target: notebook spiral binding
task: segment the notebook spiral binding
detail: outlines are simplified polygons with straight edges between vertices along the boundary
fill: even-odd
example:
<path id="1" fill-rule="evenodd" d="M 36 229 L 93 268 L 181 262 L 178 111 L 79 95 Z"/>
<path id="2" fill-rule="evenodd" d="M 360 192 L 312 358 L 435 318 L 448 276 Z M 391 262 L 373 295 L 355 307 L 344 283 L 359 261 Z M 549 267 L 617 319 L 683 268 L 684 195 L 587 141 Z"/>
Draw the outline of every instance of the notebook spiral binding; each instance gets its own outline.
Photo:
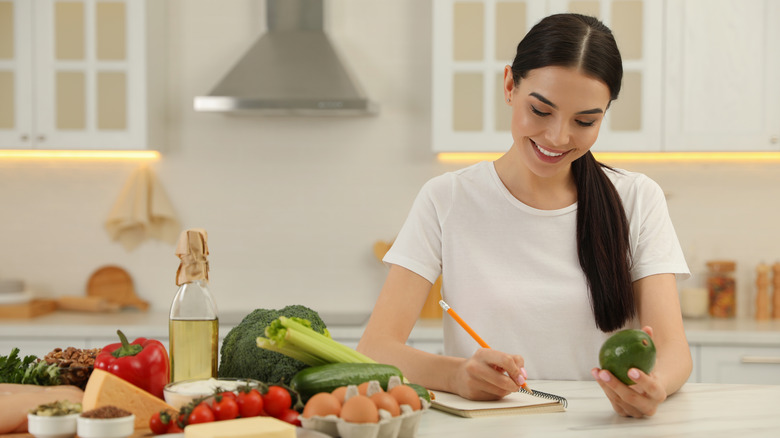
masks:
<path id="1" fill-rule="evenodd" d="M 567 409 L 568 403 L 567 398 L 553 394 L 547 393 L 540 391 L 534 389 L 532 393 L 521 387 L 519 392 L 523 392 L 527 394 L 543 398 L 554 400 L 558 402 L 562 403 L 563 407 Z"/>

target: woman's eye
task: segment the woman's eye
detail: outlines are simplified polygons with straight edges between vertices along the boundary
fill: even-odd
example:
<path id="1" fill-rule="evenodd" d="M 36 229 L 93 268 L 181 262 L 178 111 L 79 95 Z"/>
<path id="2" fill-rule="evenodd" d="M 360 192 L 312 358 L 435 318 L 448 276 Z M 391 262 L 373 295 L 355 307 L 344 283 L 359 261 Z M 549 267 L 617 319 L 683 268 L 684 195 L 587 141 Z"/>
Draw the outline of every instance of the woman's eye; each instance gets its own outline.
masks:
<path id="1" fill-rule="evenodd" d="M 531 111 L 535 114 L 541 117 L 544 117 L 550 115 L 550 113 L 546 113 L 539 110 L 537 108 L 532 105 L 531 106 Z"/>
<path id="2" fill-rule="evenodd" d="M 581 126 L 584 127 L 590 127 L 594 125 L 595 121 L 588 122 L 584 122 L 579 120 L 576 120 L 576 123 Z"/>

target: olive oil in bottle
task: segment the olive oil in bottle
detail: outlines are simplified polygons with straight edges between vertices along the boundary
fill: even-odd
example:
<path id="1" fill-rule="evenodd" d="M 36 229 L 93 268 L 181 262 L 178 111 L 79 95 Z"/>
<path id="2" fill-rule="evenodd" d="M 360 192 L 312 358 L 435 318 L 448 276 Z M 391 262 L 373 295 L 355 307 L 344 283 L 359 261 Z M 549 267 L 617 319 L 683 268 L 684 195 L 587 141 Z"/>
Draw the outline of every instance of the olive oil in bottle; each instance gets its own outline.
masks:
<path id="1" fill-rule="evenodd" d="M 217 377 L 218 339 L 218 321 L 216 305 L 208 287 L 208 256 L 207 235 L 204 229 L 190 229 L 181 233 L 175 254 L 182 259 L 177 272 L 176 284 L 180 286 L 171 306 L 169 320 L 169 340 L 172 382 L 192 379 Z"/>

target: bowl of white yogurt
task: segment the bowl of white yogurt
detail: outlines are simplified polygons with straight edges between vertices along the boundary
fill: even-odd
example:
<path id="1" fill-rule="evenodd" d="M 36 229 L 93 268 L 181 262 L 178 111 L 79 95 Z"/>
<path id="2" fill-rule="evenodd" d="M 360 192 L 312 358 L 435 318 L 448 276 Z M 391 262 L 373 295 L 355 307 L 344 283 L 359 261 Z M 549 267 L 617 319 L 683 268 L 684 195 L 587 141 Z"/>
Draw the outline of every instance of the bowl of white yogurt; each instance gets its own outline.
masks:
<path id="1" fill-rule="evenodd" d="M 222 378 L 210 378 L 206 379 L 196 379 L 179 381 L 170 383 L 164 387 L 164 397 L 166 402 L 178 410 L 182 407 L 197 399 L 202 399 L 207 400 L 212 396 L 221 392 L 232 392 L 237 394 L 240 389 L 245 388 L 260 388 L 262 382 L 252 379 Z"/>

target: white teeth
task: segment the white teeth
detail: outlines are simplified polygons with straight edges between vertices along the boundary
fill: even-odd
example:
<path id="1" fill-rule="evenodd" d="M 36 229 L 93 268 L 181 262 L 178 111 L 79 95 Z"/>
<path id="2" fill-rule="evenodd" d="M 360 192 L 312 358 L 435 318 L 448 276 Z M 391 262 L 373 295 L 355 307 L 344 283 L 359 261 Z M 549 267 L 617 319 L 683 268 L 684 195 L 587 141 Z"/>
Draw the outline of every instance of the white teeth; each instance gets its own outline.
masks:
<path id="1" fill-rule="evenodd" d="M 538 150 L 543 154 L 550 157 L 557 157 L 563 155 L 563 153 L 554 153 L 547 150 L 537 145 L 535 145 Z"/>

